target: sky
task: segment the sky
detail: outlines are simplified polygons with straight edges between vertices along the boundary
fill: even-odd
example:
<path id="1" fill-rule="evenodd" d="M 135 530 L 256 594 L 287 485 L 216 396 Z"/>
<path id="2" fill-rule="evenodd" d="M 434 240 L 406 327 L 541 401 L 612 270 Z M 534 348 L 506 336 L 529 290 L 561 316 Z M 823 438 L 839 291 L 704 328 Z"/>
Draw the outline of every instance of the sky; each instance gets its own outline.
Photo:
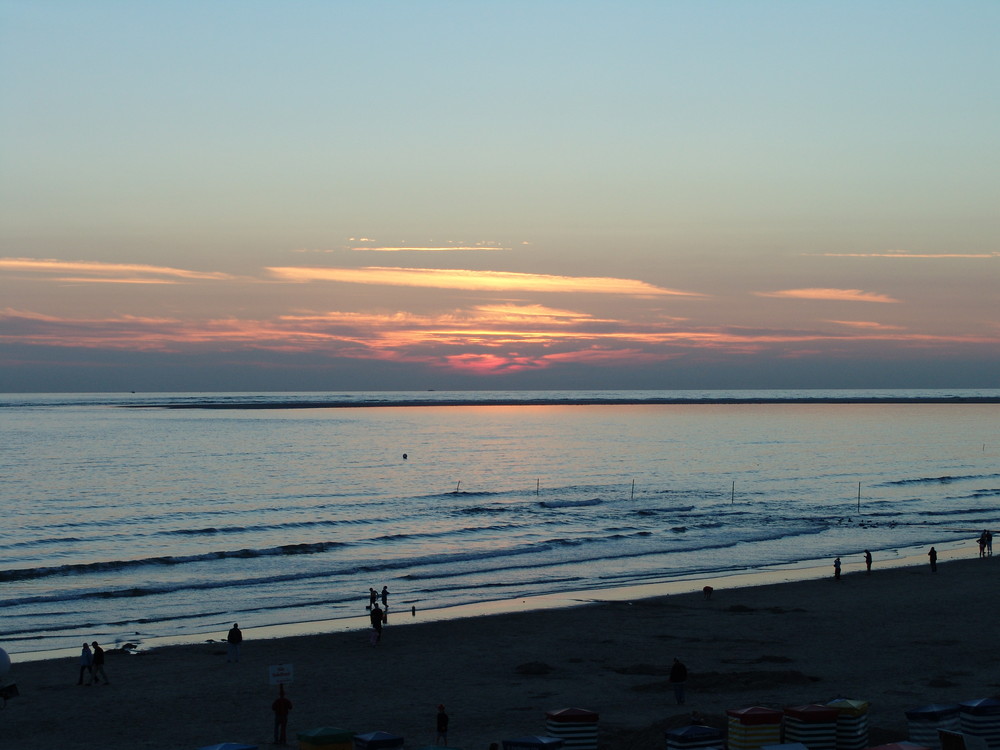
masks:
<path id="1" fill-rule="evenodd" d="M 946 2 L 710 2 L 554 0 L 259 1 L 0 0 L 0 392 L 436 390 L 440 389 L 995 388 L 1000 385 L 1000 6 L 993 0 Z"/>

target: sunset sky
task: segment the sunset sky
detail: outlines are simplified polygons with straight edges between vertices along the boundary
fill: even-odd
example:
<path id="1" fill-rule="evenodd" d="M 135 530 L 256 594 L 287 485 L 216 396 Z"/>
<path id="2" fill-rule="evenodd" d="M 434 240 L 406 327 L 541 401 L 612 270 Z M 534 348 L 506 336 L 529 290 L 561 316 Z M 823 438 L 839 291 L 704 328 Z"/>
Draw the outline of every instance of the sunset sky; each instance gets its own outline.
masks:
<path id="1" fill-rule="evenodd" d="M 194 1 L 0 0 L 0 391 L 363 390 L 370 389 L 1000 387 L 1000 4 L 996 2 L 691 2 L 607 0 Z"/>

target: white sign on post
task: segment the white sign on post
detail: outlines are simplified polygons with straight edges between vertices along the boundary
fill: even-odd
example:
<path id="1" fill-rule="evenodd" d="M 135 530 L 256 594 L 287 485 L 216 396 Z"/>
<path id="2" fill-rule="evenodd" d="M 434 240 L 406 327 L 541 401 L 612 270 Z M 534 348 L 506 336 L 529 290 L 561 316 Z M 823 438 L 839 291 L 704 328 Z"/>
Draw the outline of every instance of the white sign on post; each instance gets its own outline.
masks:
<path id="1" fill-rule="evenodd" d="M 273 685 L 288 684 L 293 681 L 293 664 L 282 664 L 280 665 L 271 665 L 269 668 L 269 684 Z"/>

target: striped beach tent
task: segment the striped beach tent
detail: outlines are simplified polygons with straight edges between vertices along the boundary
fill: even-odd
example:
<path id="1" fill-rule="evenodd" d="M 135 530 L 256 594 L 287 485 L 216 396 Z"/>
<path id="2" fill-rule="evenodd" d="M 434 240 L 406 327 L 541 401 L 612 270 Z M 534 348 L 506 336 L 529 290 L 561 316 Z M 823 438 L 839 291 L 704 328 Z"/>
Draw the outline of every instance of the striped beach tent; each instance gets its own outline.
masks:
<path id="1" fill-rule="evenodd" d="M 981 738 L 990 750 L 1000 750 L 1000 700 L 993 698 L 986 698 L 960 702 L 959 707 L 960 727 L 963 734 Z"/>
<path id="2" fill-rule="evenodd" d="M 801 743 L 811 750 L 836 750 L 838 709 L 827 706 L 814 704 L 790 707 L 784 709 L 784 739 L 786 743 Z"/>
<path id="3" fill-rule="evenodd" d="M 782 719 L 784 714 L 780 711 L 763 707 L 747 707 L 747 708 L 727 710 L 728 746 L 731 750 L 756 750 L 764 745 L 779 744 L 781 740 Z"/>
<path id="4" fill-rule="evenodd" d="M 825 704 L 838 710 L 837 727 L 837 750 L 863 750 L 868 747 L 869 737 L 869 712 L 870 704 L 866 701 L 839 698 Z"/>
<path id="5" fill-rule="evenodd" d="M 909 733 L 909 741 L 936 750 L 940 750 L 941 746 L 938 730 L 960 731 L 959 706 L 955 704 L 932 704 L 925 706 L 911 709 L 904 711 L 908 721 Z"/>
<path id="6" fill-rule="evenodd" d="M 564 747 L 568 750 L 596 750 L 597 744 L 599 715 L 595 712 L 579 708 L 567 708 L 558 710 L 547 712 L 545 726 L 548 736 L 564 739 Z"/>

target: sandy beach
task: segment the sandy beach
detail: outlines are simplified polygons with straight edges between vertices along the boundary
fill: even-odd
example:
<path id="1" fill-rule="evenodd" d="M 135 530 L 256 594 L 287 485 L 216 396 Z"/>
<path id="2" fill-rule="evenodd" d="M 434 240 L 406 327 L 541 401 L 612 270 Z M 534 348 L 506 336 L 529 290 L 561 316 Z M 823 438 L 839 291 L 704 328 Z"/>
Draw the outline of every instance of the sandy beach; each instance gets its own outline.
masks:
<path id="1" fill-rule="evenodd" d="M 664 748 L 663 729 L 690 723 L 694 711 L 705 724 L 724 725 L 726 710 L 751 706 L 786 707 L 846 697 L 871 702 L 872 745 L 908 737 L 904 710 L 933 703 L 957 702 L 1000 695 L 1000 645 L 995 632 L 1000 589 L 1000 563 L 996 559 L 942 559 L 934 574 L 925 566 L 846 573 L 839 583 L 829 578 L 736 589 L 719 588 L 706 600 L 697 584 L 687 593 L 657 598 L 433 622 L 392 610 L 381 644 L 372 648 L 367 630 L 244 642 L 239 663 L 227 663 L 224 631 L 214 641 L 131 654 L 108 651 L 106 669 L 111 685 L 78 686 L 76 658 L 18 663 L 15 655 L 9 676 L 21 692 L 0 711 L 0 749 L 13 750 L 68 748 L 111 750 L 186 750 L 227 741 L 271 747 L 273 718 L 270 707 L 279 689 L 269 683 L 269 666 L 291 664 L 295 678 L 286 688 L 293 705 L 288 729 L 290 745 L 297 746 L 296 733 L 327 725 L 361 733 L 381 730 L 404 736 L 409 749 L 434 744 L 436 706 L 444 703 L 451 718 L 449 747 L 486 750 L 491 742 L 545 732 L 545 712 L 571 707 L 599 712 L 602 749 Z M 677 706 L 666 674 L 677 656 L 689 669 L 686 705 Z"/>

